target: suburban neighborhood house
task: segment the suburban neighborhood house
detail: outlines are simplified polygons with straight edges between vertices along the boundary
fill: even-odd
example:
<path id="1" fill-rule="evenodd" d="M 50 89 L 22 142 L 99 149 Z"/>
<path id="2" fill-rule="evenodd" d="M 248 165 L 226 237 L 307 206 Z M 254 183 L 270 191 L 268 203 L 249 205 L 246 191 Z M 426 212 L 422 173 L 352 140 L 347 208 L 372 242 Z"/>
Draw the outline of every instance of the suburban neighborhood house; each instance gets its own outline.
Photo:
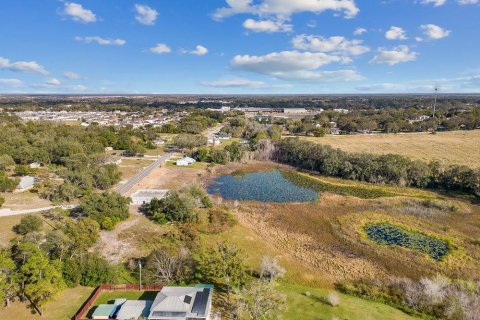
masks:
<path id="1" fill-rule="evenodd" d="M 207 320 L 211 319 L 211 311 L 213 286 L 209 285 L 198 285 L 194 287 L 163 287 L 154 300 L 136 300 L 116 299 L 113 304 L 104 304 L 98 306 L 92 316 L 93 319 L 106 319 L 129 320 L 143 318 L 150 320 Z"/>
<path id="2" fill-rule="evenodd" d="M 196 161 L 196 160 L 190 157 L 186 157 L 186 156 L 182 158 L 177 160 L 176 163 L 177 166 L 189 166 L 193 165 Z"/>

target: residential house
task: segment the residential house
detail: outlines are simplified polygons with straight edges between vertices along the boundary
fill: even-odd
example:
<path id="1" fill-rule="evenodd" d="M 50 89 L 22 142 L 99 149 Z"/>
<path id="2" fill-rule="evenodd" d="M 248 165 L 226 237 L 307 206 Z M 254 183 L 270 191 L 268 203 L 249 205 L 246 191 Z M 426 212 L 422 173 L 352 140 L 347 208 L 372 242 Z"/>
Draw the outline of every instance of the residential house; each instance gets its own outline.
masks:
<path id="1" fill-rule="evenodd" d="M 169 190 L 163 189 L 150 189 L 148 190 L 139 190 L 130 196 L 133 205 L 143 205 L 151 202 L 151 200 L 155 198 L 157 199 L 161 199 L 165 197 Z"/>
<path id="2" fill-rule="evenodd" d="M 179 166 L 189 166 L 193 165 L 196 161 L 196 160 L 190 157 L 184 157 L 176 161 L 176 165 Z"/>

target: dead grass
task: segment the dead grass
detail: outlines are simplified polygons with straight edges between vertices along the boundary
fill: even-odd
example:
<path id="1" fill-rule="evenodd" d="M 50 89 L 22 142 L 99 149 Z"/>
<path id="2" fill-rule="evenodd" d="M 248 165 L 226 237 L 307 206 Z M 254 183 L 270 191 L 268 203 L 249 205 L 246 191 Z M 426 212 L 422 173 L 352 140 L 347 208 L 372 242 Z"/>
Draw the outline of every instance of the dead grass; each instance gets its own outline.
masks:
<path id="1" fill-rule="evenodd" d="M 0 245 L 7 246 L 10 244 L 10 240 L 14 238 L 17 234 L 13 231 L 13 227 L 18 224 L 23 216 L 21 215 L 17 215 L 15 216 L 11 216 L 1 217 L 0 220 Z"/>
<path id="2" fill-rule="evenodd" d="M 388 134 L 366 135 L 327 136 L 318 138 L 312 137 L 301 138 L 321 144 L 328 144 L 336 148 L 339 148 L 348 152 L 362 152 L 378 154 L 384 154 L 391 153 L 403 155 L 413 159 L 424 160 L 422 161 L 439 160 L 448 165 L 452 164 L 465 165 L 474 168 L 480 167 L 480 130 L 474 130 L 470 131 L 461 131 L 439 132 L 435 135 L 428 133 Z"/>
<path id="3" fill-rule="evenodd" d="M 123 180 L 127 180 L 131 178 L 140 172 L 145 168 L 152 164 L 152 160 L 129 159 L 123 159 L 121 164 L 117 165 L 119 169 L 122 174 L 122 178 Z"/>
<path id="4" fill-rule="evenodd" d="M 25 192 L 4 193 L 0 194 L 5 198 L 5 202 L 0 209 L 4 209 L 8 208 L 12 210 L 23 210 L 44 207 L 50 206 L 51 202 L 45 199 L 39 198 L 38 194 L 27 191 Z"/>

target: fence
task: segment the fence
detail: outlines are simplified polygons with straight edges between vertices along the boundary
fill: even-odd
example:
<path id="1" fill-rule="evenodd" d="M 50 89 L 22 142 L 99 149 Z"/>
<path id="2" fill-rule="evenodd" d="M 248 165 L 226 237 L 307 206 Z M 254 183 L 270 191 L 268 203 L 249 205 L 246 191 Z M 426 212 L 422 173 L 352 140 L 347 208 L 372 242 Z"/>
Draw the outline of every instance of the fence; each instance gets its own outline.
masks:
<path id="1" fill-rule="evenodd" d="M 140 289 L 140 284 L 129 284 L 113 285 L 103 284 L 96 288 L 90 297 L 76 314 L 73 320 L 90 320 L 86 316 L 88 311 L 89 311 L 96 300 L 102 291 L 123 291 L 131 290 L 154 291 L 160 291 L 163 286 L 161 285 L 142 285 Z"/>

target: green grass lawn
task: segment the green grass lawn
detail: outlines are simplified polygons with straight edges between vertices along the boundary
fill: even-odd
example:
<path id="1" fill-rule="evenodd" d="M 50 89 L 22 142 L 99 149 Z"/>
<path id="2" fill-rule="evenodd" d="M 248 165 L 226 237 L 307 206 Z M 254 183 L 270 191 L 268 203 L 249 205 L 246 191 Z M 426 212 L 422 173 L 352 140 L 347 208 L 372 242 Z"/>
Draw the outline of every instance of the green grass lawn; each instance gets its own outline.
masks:
<path id="1" fill-rule="evenodd" d="M 17 302 L 13 303 L 9 308 L 0 308 L 0 319 L 4 319 L 41 320 L 66 320 L 71 319 L 87 299 L 93 291 L 93 288 L 85 287 L 77 287 L 63 290 L 55 296 L 53 300 L 47 303 L 43 309 L 44 315 L 42 316 L 32 312 L 26 303 Z"/>
<path id="2" fill-rule="evenodd" d="M 354 320 L 382 320 L 386 319 L 391 320 L 399 320 L 416 319 L 394 308 L 380 303 L 374 302 L 343 294 L 337 292 L 339 299 L 339 304 L 336 306 L 331 306 L 326 299 L 329 293 L 333 292 L 326 289 L 311 288 L 293 285 L 287 285 L 283 284 L 278 287 L 278 290 L 284 293 L 287 299 L 287 307 L 283 315 L 283 319 L 321 320 L 343 319 Z M 304 293 L 309 292 L 308 296 Z"/>

